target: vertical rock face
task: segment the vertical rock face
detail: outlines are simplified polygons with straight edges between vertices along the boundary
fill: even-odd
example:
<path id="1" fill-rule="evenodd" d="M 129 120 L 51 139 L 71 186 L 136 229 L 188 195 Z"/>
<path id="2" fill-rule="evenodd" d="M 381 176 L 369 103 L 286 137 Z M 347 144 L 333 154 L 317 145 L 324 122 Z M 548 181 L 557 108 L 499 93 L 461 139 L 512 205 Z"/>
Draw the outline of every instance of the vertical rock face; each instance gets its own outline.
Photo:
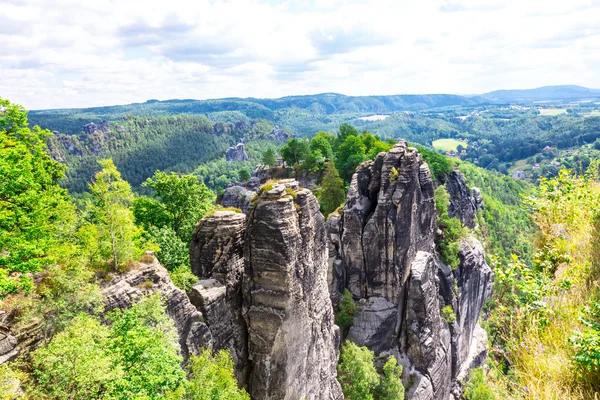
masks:
<path id="1" fill-rule="evenodd" d="M 206 217 L 199 222 L 193 234 L 190 249 L 190 256 L 192 271 L 202 280 L 192 288 L 189 295 L 192 302 L 202 313 L 206 323 L 212 333 L 214 344 L 213 348 L 230 350 L 236 369 L 238 380 L 244 385 L 246 381 L 247 351 L 247 336 L 246 327 L 242 314 L 242 282 L 244 271 L 243 239 L 246 227 L 244 214 L 228 211 L 217 211 L 211 216 Z"/>
<path id="2" fill-rule="evenodd" d="M 455 271 L 442 263 L 435 252 L 436 212 L 434 198 L 434 187 L 429 170 L 416 149 L 410 148 L 401 140 L 387 153 L 380 153 L 374 162 L 367 162 L 358 167 L 350 186 L 342 215 L 332 215 L 327 224 L 331 255 L 329 262 L 329 284 L 333 301 L 337 302 L 343 289 L 348 289 L 359 304 L 354 326 L 348 331 L 348 339 L 377 352 L 390 352 L 398 355 L 404 365 L 412 383 L 407 393 L 407 399 L 454 399 L 461 395 L 457 379 L 481 357 L 481 337 L 477 322 L 485 301 L 490 296 L 493 276 L 485 261 L 480 244 L 473 239 L 463 242 L 459 256 L 461 263 Z M 457 171 L 448 178 L 447 189 L 450 195 L 454 214 L 468 226 L 475 226 L 476 202 L 462 175 Z M 448 314 L 448 306 L 457 318 L 453 321 Z"/>
<path id="3" fill-rule="evenodd" d="M 222 202 L 223 207 L 230 207 L 239 208 L 242 212 L 246 212 L 250 203 L 250 199 L 254 196 L 255 192 L 244 187 L 239 185 L 236 185 L 225 188 L 223 195 Z"/>
<path id="4" fill-rule="evenodd" d="M 473 188 L 473 194 L 467 185 L 463 174 L 459 170 L 455 170 L 448 175 L 446 182 L 446 189 L 450 198 L 450 204 L 448 210 L 449 217 L 455 217 L 462 221 L 462 225 L 473 229 L 476 224 L 476 214 L 478 209 L 484 207 L 479 189 Z"/>
<path id="5" fill-rule="evenodd" d="M 356 298 L 382 297 L 393 303 L 398 303 L 409 272 L 408 267 L 419 250 L 432 251 L 434 244 L 435 208 L 433 196 L 433 185 L 428 168 L 423 163 L 417 150 L 408 147 L 403 141 L 396 145 L 387 153 L 380 153 L 374 162 L 367 162 L 358 167 L 350 186 L 344 208 L 340 240 L 341 244 L 340 252 L 346 271 L 346 286 Z"/>
<path id="6" fill-rule="evenodd" d="M 250 206 L 245 241 L 246 276 L 244 286 L 244 309 L 248 332 L 249 360 L 251 370 L 249 384 L 250 395 L 255 399 L 342 399 L 342 394 L 335 375 L 338 356 L 339 330 L 334 324 L 333 312 L 327 289 L 327 246 L 324 220 L 315 197 L 310 191 L 298 188 L 295 180 L 273 185 L 272 189 L 259 195 L 258 199 Z"/>

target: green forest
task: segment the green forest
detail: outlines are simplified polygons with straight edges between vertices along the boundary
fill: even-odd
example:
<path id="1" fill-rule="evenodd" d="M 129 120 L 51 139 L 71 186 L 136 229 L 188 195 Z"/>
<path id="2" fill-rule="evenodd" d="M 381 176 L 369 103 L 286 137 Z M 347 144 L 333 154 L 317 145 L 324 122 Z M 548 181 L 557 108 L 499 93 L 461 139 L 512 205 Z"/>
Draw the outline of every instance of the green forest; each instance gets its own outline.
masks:
<path id="1" fill-rule="evenodd" d="M 478 213 L 475 234 L 485 244 L 487 260 L 495 272 L 494 294 L 481 320 L 491 340 L 486 368 L 472 371 L 463 395 L 468 400 L 515 399 L 591 399 L 600 392 L 600 361 L 599 248 L 600 207 L 599 164 L 593 151 L 600 136 L 600 117 L 584 117 L 583 107 L 553 117 L 533 109 L 511 111 L 492 105 L 476 111 L 473 104 L 443 104 L 452 98 L 397 98 L 341 99 L 326 96 L 316 105 L 314 99 L 246 100 L 150 102 L 140 105 L 72 111 L 62 110 L 29 113 L 21 107 L 0 98 L 0 295 L 2 310 L 19 329 L 35 326 L 43 338 L 37 348 L 0 367 L 0 399 L 250 399 L 245 390 L 237 386 L 230 353 L 203 351 L 183 366 L 175 328 L 159 295 L 146 296 L 127 310 L 104 311 L 100 283 L 155 259 L 152 250 L 175 284 L 185 292 L 198 281 L 189 264 L 189 240 L 196 222 L 220 207 L 214 201 L 229 183 L 247 181 L 257 164 L 276 165 L 278 156 L 293 173 L 315 173 L 321 177 L 315 193 L 325 218 L 340 208 L 356 167 L 390 148 L 402 137 L 417 147 L 435 179 L 438 226 L 445 238 L 437 244 L 440 257 L 448 266 L 457 266 L 458 244 L 465 234 L 456 218 L 449 218 L 445 178 L 456 169 L 462 172 L 470 186 L 480 188 L 485 206 Z M 403 399 L 402 368 L 393 356 L 380 366 L 371 351 L 347 341 L 342 347 L 337 376 L 347 399 Z M 545 145 L 564 161 L 532 182 L 513 179 L 505 174 L 515 161 L 543 154 Z M 445 109 L 399 112 L 374 123 L 355 119 L 364 112 L 391 112 L 420 102 Z M 343 330 L 352 325 L 356 306 L 349 293 L 344 293 L 336 313 L 336 322 Z M 438 138 L 456 138 L 469 143 L 463 154 L 445 155 L 430 146 Z M 244 142 L 249 161 L 226 162 L 224 152 L 237 142 Z M 83 125 L 100 118 L 107 119 L 106 128 L 82 133 Z M 272 135 L 279 128 L 287 137 L 284 141 Z M 576 147 L 578 152 L 567 156 L 559 151 Z M 449 310 L 446 320 L 457 317 Z"/>

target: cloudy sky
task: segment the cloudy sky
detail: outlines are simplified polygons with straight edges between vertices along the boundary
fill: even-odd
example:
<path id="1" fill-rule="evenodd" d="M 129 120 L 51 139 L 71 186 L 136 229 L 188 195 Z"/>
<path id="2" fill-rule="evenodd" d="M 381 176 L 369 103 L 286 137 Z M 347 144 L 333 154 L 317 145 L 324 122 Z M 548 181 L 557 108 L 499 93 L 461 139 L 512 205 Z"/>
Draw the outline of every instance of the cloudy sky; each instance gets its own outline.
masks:
<path id="1" fill-rule="evenodd" d="M 148 99 L 246 97 L 276 97 L 288 95 L 335 92 L 352 95 L 418 93 L 477 93 L 504 88 L 527 88 L 555 84 L 576 84 L 600 89 L 600 0 L 371 0 L 367 1 L 315 0 L 288 1 L 230 0 L 219 1 L 201 0 L 0 0 L 0 96 L 25 105 L 28 109 L 93 106 L 141 102 Z"/>

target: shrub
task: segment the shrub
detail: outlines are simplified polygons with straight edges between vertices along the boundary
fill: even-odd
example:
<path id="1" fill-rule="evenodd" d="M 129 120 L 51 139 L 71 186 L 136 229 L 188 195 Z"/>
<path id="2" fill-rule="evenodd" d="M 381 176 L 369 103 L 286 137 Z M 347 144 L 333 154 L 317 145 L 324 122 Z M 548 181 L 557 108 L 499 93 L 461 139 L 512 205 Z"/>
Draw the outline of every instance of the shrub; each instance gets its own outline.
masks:
<path id="1" fill-rule="evenodd" d="M 496 398 L 495 394 L 486 382 L 484 373 L 483 368 L 477 368 L 470 371 L 468 384 L 467 382 L 465 390 L 463 397 L 467 400 L 495 400 Z"/>
<path id="2" fill-rule="evenodd" d="M 335 323 L 343 330 L 344 330 L 352 326 L 354 322 L 354 316 L 357 310 L 357 307 L 349 290 L 345 289 L 342 295 L 342 297 L 337 314 L 336 313 Z"/>
<path id="3" fill-rule="evenodd" d="M 574 358 L 577 365 L 585 371 L 597 376 L 600 371 L 600 303 L 594 301 L 590 305 L 583 307 L 583 314 L 578 320 L 584 325 L 584 329 L 576 331 L 568 340 L 574 347 L 576 351 Z"/>
<path id="4" fill-rule="evenodd" d="M 352 400 L 374 400 L 373 393 L 376 389 L 379 382 L 379 377 L 373 363 L 374 357 L 373 353 L 365 347 L 360 347 L 347 340 L 342 349 L 340 357 L 340 362 L 338 366 L 338 379 L 342 387 L 345 399 Z"/>
<path id="5" fill-rule="evenodd" d="M 169 273 L 171 279 L 175 285 L 179 288 L 183 290 L 187 293 L 191 288 L 194 285 L 199 281 L 196 275 L 194 275 L 188 266 L 180 266 L 175 269 Z"/>
<path id="6" fill-rule="evenodd" d="M 456 319 L 456 315 L 451 305 L 445 305 L 441 310 L 441 315 L 445 322 L 449 324 L 455 321 Z"/>
<path id="7" fill-rule="evenodd" d="M 404 398 L 405 390 L 401 380 L 402 370 L 402 366 L 398 365 L 395 357 L 391 356 L 385 364 L 383 368 L 383 376 L 382 376 L 377 390 L 378 398 L 380 400 L 403 400 Z"/>

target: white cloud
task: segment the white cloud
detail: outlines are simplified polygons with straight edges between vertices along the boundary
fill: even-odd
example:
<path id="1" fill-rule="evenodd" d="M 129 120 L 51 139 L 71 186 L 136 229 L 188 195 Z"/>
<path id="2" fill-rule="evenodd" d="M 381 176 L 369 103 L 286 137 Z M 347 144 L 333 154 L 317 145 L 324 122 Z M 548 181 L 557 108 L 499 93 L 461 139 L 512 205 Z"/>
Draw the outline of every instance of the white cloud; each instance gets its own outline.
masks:
<path id="1" fill-rule="evenodd" d="M 596 72 L 600 64 L 600 4 L 595 0 L 527 0 L 370 0 L 358 1 L 336 0 L 195 0 L 98 0 L 91 2 L 76 0 L 2 0 L 2 24 L 0 28 L 0 95 L 31 108 L 83 107 L 144 101 L 148 99 L 242 97 L 268 97 L 326 92 L 338 92 L 353 95 L 415 93 L 478 93 L 501 88 L 523 88 L 554 84 L 577 84 L 600 88 L 600 77 Z"/>

